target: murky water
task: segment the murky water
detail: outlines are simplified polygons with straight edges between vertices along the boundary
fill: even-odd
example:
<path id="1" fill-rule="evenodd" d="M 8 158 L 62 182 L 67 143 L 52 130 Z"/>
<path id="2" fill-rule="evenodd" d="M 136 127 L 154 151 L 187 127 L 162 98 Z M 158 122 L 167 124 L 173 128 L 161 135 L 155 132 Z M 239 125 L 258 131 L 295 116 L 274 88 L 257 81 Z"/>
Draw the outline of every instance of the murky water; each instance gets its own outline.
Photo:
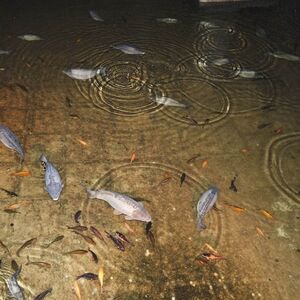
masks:
<path id="1" fill-rule="evenodd" d="M 299 292 L 300 149 L 300 62 L 274 57 L 277 51 L 300 56 L 298 12 L 297 6 L 280 4 L 270 8 L 236 10 L 227 12 L 200 9 L 188 2 L 127 1 L 100 2 L 62 1 L 48 3 L 33 1 L 17 5 L 3 3 L 0 12 L 0 49 L 12 52 L 0 55 L 0 121 L 16 133 L 26 151 L 25 162 L 21 163 L 16 154 L 1 144 L 0 187 L 17 193 L 18 197 L 9 196 L 5 191 L 0 191 L 0 239 L 10 252 L 1 247 L 1 300 L 9 297 L 4 281 L 13 273 L 9 265 L 14 258 L 23 267 L 18 280 L 28 300 L 50 287 L 54 289 L 47 299 L 76 299 L 73 284 L 77 276 L 87 272 L 97 273 L 101 265 L 104 270 L 104 284 L 102 294 L 99 282 L 80 279 L 78 283 L 83 299 L 296 299 Z M 145 234 L 145 224 L 137 221 L 126 221 L 123 216 L 115 216 L 111 207 L 101 200 L 88 200 L 83 185 L 124 193 L 143 202 L 153 219 L 154 248 Z M 97 227 L 105 237 L 104 231 L 124 233 L 131 242 L 123 253 L 105 236 L 106 244 L 94 237 L 96 245 L 90 244 L 66 227 L 74 225 L 74 213 L 82 209 L 82 225 Z M 44 189 L 43 170 L 39 161 L 40 153 L 45 153 L 62 174 L 65 185 L 59 202 L 52 201 Z M 211 210 L 206 217 L 207 230 L 196 231 L 196 205 L 201 194 L 213 184 L 221 189 L 216 210 Z M 104 67 L 105 71 L 86 81 L 71 79 L 61 71 L 73 68 L 97 68 Z M 196 257 L 214 248 L 224 259 L 201 264 Z M 119 44 L 130 44 L 145 52 L 145 55 L 128 55 L 111 47 Z M 185 104 L 186 108 L 158 105 L 153 99 L 163 95 Z M 90 254 L 64 255 L 69 251 L 89 248 L 97 254 L 100 262 L 94 263 Z M 18 248 L 30 238 L 37 238 L 37 242 L 15 255 Z M 26 34 L 37 34 L 42 40 L 28 42 L 17 37 Z M 94 21 L 89 14 L 90 9 L 96 10 L 104 22 Z M 30 176 L 21 177 L 10 175 L 21 170 L 30 170 Z M 42 247 L 59 235 L 64 235 L 63 239 L 46 248 Z M 156 20 L 167 17 L 179 20 L 169 24 Z M 43 261 L 52 265 L 26 264 L 30 261 Z M 18 208 L 9 213 L 6 208 L 18 203 Z M 229 188 L 235 176 L 236 192 Z M 182 173 L 187 175 L 180 187 Z"/>

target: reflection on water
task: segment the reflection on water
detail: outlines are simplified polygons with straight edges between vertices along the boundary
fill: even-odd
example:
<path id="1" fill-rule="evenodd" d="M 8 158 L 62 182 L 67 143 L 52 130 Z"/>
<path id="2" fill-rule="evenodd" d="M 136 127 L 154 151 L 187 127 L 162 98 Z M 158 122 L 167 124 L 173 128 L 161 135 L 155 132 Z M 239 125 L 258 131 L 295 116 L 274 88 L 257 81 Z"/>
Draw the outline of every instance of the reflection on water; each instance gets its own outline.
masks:
<path id="1" fill-rule="evenodd" d="M 0 291 L 1 299 L 9 298 L 6 283 L 14 272 L 10 262 L 14 260 L 23 267 L 18 279 L 27 300 L 53 287 L 46 299 L 74 299 L 80 290 L 82 299 L 293 299 L 299 294 L 299 222 L 300 218 L 299 147 L 299 38 L 298 9 L 280 2 L 273 7 L 256 9 L 247 8 L 226 12 L 201 9 L 189 2 L 112 1 L 101 3 L 79 1 L 44 2 L 32 1 L 23 4 L 3 3 L 0 12 L 0 122 L 10 128 L 18 137 L 26 152 L 24 162 L 20 162 L 16 154 L 1 144 L 0 178 L 0 206 L 1 239 Z M 153 220 L 152 241 L 145 233 L 145 223 L 127 220 L 121 215 L 115 215 L 112 208 L 101 200 L 88 199 L 83 186 L 123 193 L 143 203 Z M 65 182 L 59 202 L 52 201 L 44 189 L 43 169 L 39 162 L 40 153 L 45 153 L 57 168 Z M 200 232 L 196 229 L 197 203 L 202 193 L 213 185 L 221 189 L 216 208 L 209 211 L 205 219 L 207 229 Z M 131 243 L 125 243 L 125 251 L 120 251 L 104 231 L 111 234 L 122 232 Z M 80 279 L 74 284 L 77 277 L 85 273 L 98 273 L 101 266 L 104 272 L 102 293 L 99 280 Z M 67 227 L 75 226 L 74 214 L 81 209 L 81 235 Z M 145 53 L 127 54 L 113 47 L 127 44 Z M 72 79 L 63 72 L 72 69 L 87 80 Z M 103 236 L 104 242 L 90 231 L 90 226 L 97 228 Z M 36 242 L 28 245 L 16 254 L 25 241 L 36 238 Z M 158 99 L 171 99 L 168 104 Z"/>

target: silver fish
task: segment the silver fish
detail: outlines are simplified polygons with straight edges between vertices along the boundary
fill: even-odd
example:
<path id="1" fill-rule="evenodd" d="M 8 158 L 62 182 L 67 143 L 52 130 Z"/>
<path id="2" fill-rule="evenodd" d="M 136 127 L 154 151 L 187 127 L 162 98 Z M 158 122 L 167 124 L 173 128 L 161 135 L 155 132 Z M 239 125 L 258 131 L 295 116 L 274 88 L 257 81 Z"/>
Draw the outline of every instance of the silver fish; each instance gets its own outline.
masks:
<path id="1" fill-rule="evenodd" d="M 280 51 L 278 51 L 271 53 L 270 51 L 270 55 L 274 56 L 275 57 L 280 59 L 284 59 L 290 61 L 296 62 L 300 61 L 300 57 Z"/>
<path id="2" fill-rule="evenodd" d="M 106 201 L 107 203 L 115 209 L 114 214 L 118 215 L 122 214 L 126 215 L 125 218 L 127 220 L 137 220 L 145 222 L 149 222 L 152 220 L 150 215 L 144 207 L 143 203 L 138 202 L 127 196 L 123 194 L 118 193 L 100 189 L 98 190 L 92 190 L 88 188 L 87 191 L 89 198 L 95 198 Z"/>
<path id="3" fill-rule="evenodd" d="M 9 291 L 12 298 L 19 300 L 23 300 L 25 299 L 23 294 L 22 290 L 17 281 L 17 278 L 21 271 L 21 266 L 10 278 L 6 283 Z"/>
<path id="4" fill-rule="evenodd" d="M 100 22 L 104 21 L 98 14 L 95 10 L 90 10 L 89 13 L 92 19 L 96 21 L 102 21 Z"/>
<path id="5" fill-rule="evenodd" d="M 256 71 L 246 69 L 242 69 L 244 70 L 241 70 L 237 73 L 239 77 L 245 78 L 248 79 L 256 79 L 263 78 L 263 75 L 256 72 Z"/>
<path id="6" fill-rule="evenodd" d="M 113 48 L 121 51 L 126 54 L 138 55 L 142 55 L 146 53 L 144 52 L 143 52 L 132 46 L 123 44 L 119 44 L 121 45 L 112 46 Z"/>
<path id="7" fill-rule="evenodd" d="M 14 150 L 18 153 L 22 160 L 24 159 L 24 151 L 17 137 L 16 136 L 9 128 L 2 124 L 0 124 L 0 141 L 7 147 Z"/>
<path id="8" fill-rule="evenodd" d="M 157 104 L 161 104 L 166 106 L 170 106 L 179 107 L 185 108 L 186 106 L 185 104 L 181 103 L 176 100 L 163 96 L 156 96 L 154 100 Z"/>
<path id="9" fill-rule="evenodd" d="M 18 38 L 19 38 L 26 41 L 39 41 L 43 39 L 39 37 L 39 36 L 31 34 L 26 34 L 24 35 L 18 36 Z"/>
<path id="10" fill-rule="evenodd" d="M 202 230 L 206 228 L 206 224 L 205 226 L 204 221 L 205 216 L 207 213 L 214 205 L 217 200 L 218 192 L 218 188 L 214 187 L 212 187 L 202 194 L 198 202 L 197 207 L 197 228 L 198 230 Z"/>
<path id="11" fill-rule="evenodd" d="M 177 19 L 173 18 L 157 18 L 157 20 L 156 18 L 157 22 L 169 24 L 175 24 L 179 21 Z"/>
<path id="12" fill-rule="evenodd" d="M 10 52 L 11 51 L 4 50 L 0 50 L 0 55 L 4 54 L 8 55 Z"/>
<path id="13" fill-rule="evenodd" d="M 217 66 L 222 66 L 229 63 L 229 59 L 227 58 L 220 58 L 213 60 L 212 63 Z"/>
<path id="14" fill-rule="evenodd" d="M 92 78 L 99 74 L 104 76 L 105 74 L 105 68 L 103 67 L 101 67 L 97 69 L 75 68 L 67 70 L 64 70 L 63 73 L 70 77 L 74 79 L 83 80 L 91 79 Z"/>
<path id="15" fill-rule="evenodd" d="M 40 158 L 40 161 L 44 164 L 45 168 L 45 177 L 44 175 L 45 181 L 45 188 L 48 192 L 51 198 L 55 201 L 59 199 L 62 190 L 64 185 L 58 172 L 54 166 L 47 159 L 43 153 Z"/>

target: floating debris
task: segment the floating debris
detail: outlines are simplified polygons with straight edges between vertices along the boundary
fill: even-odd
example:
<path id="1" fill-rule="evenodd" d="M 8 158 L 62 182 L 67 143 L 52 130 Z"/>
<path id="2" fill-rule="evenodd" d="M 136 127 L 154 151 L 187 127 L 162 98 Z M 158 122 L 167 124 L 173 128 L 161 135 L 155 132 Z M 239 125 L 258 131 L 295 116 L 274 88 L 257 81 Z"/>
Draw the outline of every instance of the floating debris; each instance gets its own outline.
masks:
<path id="1" fill-rule="evenodd" d="M 143 55 L 146 53 L 144 52 L 139 50 L 133 46 L 124 44 L 119 44 L 121 45 L 112 46 L 113 48 L 121 51 L 126 54 L 135 55 Z"/>
<path id="2" fill-rule="evenodd" d="M 134 151 L 131 156 L 130 163 L 131 163 L 136 160 L 136 155 Z"/>
<path id="3" fill-rule="evenodd" d="M 186 178 L 186 174 L 184 173 L 183 172 L 180 178 L 180 187 L 181 187 Z"/>
<path id="4" fill-rule="evenodd" d="M 272 219 L 273 217 L 271 213 L 265 210 L 261 209 L 260 212 L 267 218 Z"/>
<path id="5" fill-rule="evenodd" d="M 204 160 L 202 163 L 202 168 L 207 168 L 208 166 L 208 160 Z"/>
<path id="6" fill-rule="evenodd" d="M 32 34 L 27 34 L 23 35 L 17 37 L 19 38 L 26 41 L 38 41 L 42 40 L 42 38 L 36 35 Z"/>
<path id="7" fill-rule="evenodd" d="M 89 13 L 91 17 L 94 21 L 98 21 L 102 22 L 104 21 L 98 14 L 95 10 L 90 10 Z"/>
<path id="8" fill-rule="evenodd" d="M 173 24 L 175 24 L 179 21 L 175 18 L 157 18 L 156 21 L 160 23 Z"/>
<path id="9" fill-rule="evenodd" d="M 283 133 L 283 128 L 281 127 L 276 129 L 273 131 L 277 134 L 279 134 Z"/>
<path id="10" fill-rule="evenodd" d="M 82 298 L 79 286 L 77 282 L 78 281 L 74 281 L 73 286 L 73 288 L 75 292 L 76 296 L 78 299 L 78 300 L 82 300 Z"/>
<path id="11" fill-rule="evenodd" d="M 85 273 L 76 277 L 76 280 L 78 280 L 82 278 L 85 279 L 90 280 L 94 280 L 98 279 L 98 275 L 93 273 L 88 273 L 90 272 L 86 273 Z"/>
<path id="12" fill-rule="evenodd" d="M 223 203 L 233 209 L 235 211 L 240 213 L 241 212 L 245 212 L 246 210 L 246 208 L 241 207 L 227 203 Z"/>
<path id="13" fill-rule="evenodd" d="M 56 237 L 55 236 L 54 240 L 53 240 L 49 243 L 41 247 L 46 248 L 50 247 L 51 244 L 52 246 L 52 244 L 61 240 L 64 238 L 64 235 L 60 235 Z"/>
<path id="14" fill-rule="evenodd" d="M 103 288 L 103 283 L 104 275 L 104 271 L 103 266 L 100 266 L 98 273 L 98 277 L 100 284 L 101 292 L 102 294 Z"/>
<path id="15" fill-rule="evenodd" d="M 87 189 L 87 192 L 90 198 L 94 198 L 102 200 L 107 202 L 111 206 L 115 209 L 114 214 L 118 215 L 122 214 L 126 215 L 125 220 L 137 220 L 147 222 L 151 221 L 151 217 L 147 211 L 144 207 L 143 203 L 138 202 L 127 196 L 123 194 L 118 193 L 99 189 L 100 190 L 95 190 Z"/>
<path id="16" fill-rule="evenodd" d="M 82 146 L 87 147 L 88 145 L 88 143 L 80 139 L 77 139 L 77 140 Z"/>
<path id="17" fill-rule="evenodd" d="M 22 160 L 24 159 L 24 151 L 17 137 L 16 136 L 9 128 L 2 124 L 0 124 L 0 141 L 8 148 L 14 150 L 18 153 Z"/>
<path id="18" fill-rule="evenodd" d="M 81 215 L 82 211 L 80 210 L 78 210 L 74 215 L 74 219 L 76 223 L 80 224 Z"/>
<path id="19" fill-rule="evenodd" d="M 168 97 L 162 96 L 157 96 L 153 99 L 150 99 L 160 105 L 169 106 L 185 108 L 188 107 L 184 104 L 179 102 L 178 101 Z"/>
<path id="20" fill-rule="evenodd" d="M 41 293 L 34 298 L 34 300 L 41 300 L 45 298 L 46 296 L 52 292 L 52 288 L 50 288 L 46 290 Z"/>
<path id="21" fill-rule="evenodd" d="M 197 207 L 197 229 L 201 231 L 201 230 L 206 229 L 206 225 L 204 224 L 204 220 L 205 216 L 210 209 L 214 206 L 217 200 L 218 192 L 218 188 L 214 187 L 212 187 L 202 194 L 198 202 Z"/>
<path id="22" fill-rule="evenodd" d="M 237 192 L 238 191 L 236 185 L 235 184 L 236 178 L 237 180 L 237 175 L 235 175 L 233 179 L 232 178 L 231 183 L 229 189 L 233 191 L 233 192 Z"/>
<path id="23" fill-rule="evenodd" d="M 261 235 L 261 236 L 265 237 L 265 236 L 262 230 L 258 227 L 256 227 L 256 230 L 257 234 Z"/>
<path id="24" fill-rule="evenodd" d="M 27 241 L 16 251 L 16 254 L 19 258 L 20 256 L 20 254 L 22 250 L 34 244 L 37 240 L 37 238 L 33 238 Z"/>
<path id="25" fill-rule="evenodd" d="M 51 198 L 56 202 L 59 198 L 61 193 L 64 186 L 61 179 L 59 172 L 57 170 L 53 165 L 53 164 L 48 161 L 44 154 L 42 154 L 40 158 L 40 160 L 44 165 L 46 169 L 45 170 L 45 176 L 44 174 L 45 181 L 45 187 L 49 194 Z"/>

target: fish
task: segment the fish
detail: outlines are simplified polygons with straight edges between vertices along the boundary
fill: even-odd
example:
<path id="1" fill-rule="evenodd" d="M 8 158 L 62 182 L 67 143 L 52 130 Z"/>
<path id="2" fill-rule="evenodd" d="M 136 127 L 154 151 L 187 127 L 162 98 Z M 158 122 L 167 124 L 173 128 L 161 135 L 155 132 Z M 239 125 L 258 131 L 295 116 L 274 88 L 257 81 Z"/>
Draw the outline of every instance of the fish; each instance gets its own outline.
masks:
<path id="1" fill-rule="evenodd" d="M 47 244 L 41 247 L 46 248 L 47 248 L 54 243 L 59 241 L 63 239 L 64 237 L 64 235 L 60 235 L 56 237 L 52 240 L 52 241 Z"/>
<path id="2" fill-rule="evenodd" d="M 9 249 L 0 239 L 0 246 L 3 247 L 6 252 L 10 255 L 11 254 Z"/>
<path id="3" fill-rule="evenodd" d="M 212 187 L 202 194 L 198 202 L 197 207 L 197 229 L 201 231 L 201 230 L 206 229 L 206 225 L 204 224 L 204 220 L 205 216 L 207 213 L 214 205 L 217 200 L 218 194 L 218 188 L 214 187 Z"/>
<path id="4" fill-rule="evenodd" d="M 6 283 L 9 291 L 12 298 L 19 300 L 23 300 L 25 299 L 23 293 L 22 289 L 21 288 L 18 283 L 17 278 L 19 275 L 21 271 L 22 267 L 20 266 L 18 270 L 12 275 Z"/>
<path id="5" fill-rule="evenodd" d="M 41 267 L 47 268 L 51 268 L 51 264 L 47 262 L 41 261 L 30 261 L 29 256 L 27 256 L 27 263 L 24 265 L 35 265 Z"/>
<path id="6" fill-rule="evenodd" d="M 19 257 L 20 257 L 20 254 L 23 249 L 30 246 L 36 242 L 37 240 L 37 238 L 33 238 L 27 241 L 16 251 L 16 255 Z"/>
<path id="7" fill-rule="evenodd" d="M 94 262 L 97 264 L 98 262 L 99 261 L 97 256 L 96 253 L 94 253 L 89 247 L 88 250 L 91 254 Z"/>
<path id="8" fill-rule="evenodd" d="M 52 163 L 48 161 L 44 154 L 43 153 L 40 157 L 40 161 L 44 163 L 45 165 L 45 176 L 44 174 L 45 182 L 45 188 L 53 200 L 56 201 L 59 199 L 61 193 L 64 186 L 64 184 L 63 184 L 59 173 Z"/>
<path id="9" fill-rule="evenodd" d="M 77 226 L 74 226 L 70 227 L 72 226 L 67 226 L 67 228 L 73 230 L 82 232 L 88 230 L 88 227 L 80 225 L 75 225 Z"/>
<path id="10" fill-rule="evenodd" d="M 273 218 L 272 214 L 269 212 L 265 210 L 261 209 L 260 211 L 265 217 L 270 219 Z"/>
<path id="11" fill-rule="evenodd" d="M 106 231 L 105 231 L 107 235 L 107 237 L 108 237 L 113 241 L 117 248 L 121 251 L 125 251 L 125 247 L 123 243 L 117 238 L 112 235 Z"/>
<path id="12" fill-rule="evenodd" d="M 147 236 L 148 234 L 152 228 L 152 222 L 151 221 L 147 223 L 145 228 L 146 234 Z"/>
<path id="13" fill-rule="evenodd" d="M 263 28 L 259 27 L 257 27 L 256 30 L 255 34 L 257 34 L 255 35 L 261 38 L 265 38 L 267 34 L 265 30 Z"/>
<path id="14" fill-rule="evenodd" d="M 187 106 L 185 104 L 181 103 L 174 99 L 163 96 L 156 96 L 155 99 L 150 99 L 153 101 L 157 103 L 157 104 L 161 104 L 166 106 L 170 106 L 177 107 L 186 108 Z"/>
<path id="15" fill-rule="evenodd" d="M 116 231 L 116 235 L 115 236 L 120 240 L 123 242 L 126 242 L 130 244 L 130 242 L 126 237 L 125 235 L 118 231 Z"/>
<path id="16" fill-rule="evenodd" d="M 22 170 L 24 171 L 14 172 L 16 173 L 11 173 L 10 176 L 24 177 L 29 176 L 31 175 L 29 171 L 27 170 Z"/>
<path id="17" fill-rule="evenodd" d="M 294 62 L 298 62 L 300 61 L 300 57 L 295 55 L 286 53 L 281 51 L 277 51 L 275 52 L 270 52 L 269 54 L 277 58 L 282 59 L 283 59 Z"/>
<path id="18" fill-rule="evenodd" d="M 41 293 L 34 298 L 34 300 L 40 300 L 44 299 L 47 295 L 51 293 L 53 289 L 51 288 L 50 288 L 46 290 Z"/>
<path id="19" fill-rule="evenodd" d="M 186 176 L 186 175 L 187 174 L 183 173 L 182 174 L 180 178 L 180 188 L 185 180 Z"/>
<path id="20" fill-rule="evenodd" d="M 236 178 L 237 180 L 237 175 L 235 176 L 234 177 L 231 181 L 231 183 L 229 189 L 235 192 L 237 192 L 238 191 L 236 185 L 235 184 Z"/>
<path id="21" fill-rule="evenodd" d="M 62 253 L 65 255 L 71 255 L 75 254 L 76 255 L 80 255 L 88 253 L 88 251 L 83 249 L 76 249 L 78 250 L 73 250 L 68 252 Z"/>
<path id="22" fill-rule="evenodd" d="M 215 24 L 211 22 L 207 21 L 202 21 L 201 20 L 200 25 L 206 29 L 209 29 L 218 28 L 220 27 Z"/>
<path id="23" fill-rule="evenodd" d="M 88 188 L 87 191 L 89 198 L 94 198 L 106 201 L 107 203 L 115 209 L 114 214 L 118 215 L 122 214 L 126 215 L 125 218 L 127 220 L 136 220 L 145 222 L 149 222 L 152 220 L 150 215 L 144 207 L 143 203 L 138 202 L 131 198 L 126 195 L 110 191 L 100 189 L 98 190 L 92 190 Z"/>
<path id="24" fill-rule="evenodd" d="M 202 158 L 202 155 L 200 154 L 198 154 L 193 157 L 187 160 L 187 162 L 188 164 L 193 163 L 198 160 Z"/>
<path id="25" fill-rule="evenodd" d="M 238 76 L 243 78 L 250 79 L 254 79 L 263 78 L 263 76 L 262 75 L 257 73 L 256 71 L 244 69 L 245 70 L 240 70 L 240 73 L 239 71 Z"/>
<path id="26" fill-rule="evenodd" d="M 61 71 L 68 76 L 74 79 L 83 80 L 91 79 L 97 75 L 101 75 L 105 76 L 106 73 L 105 72 L 106 68 L 104 67 L 99 67 L 101 68 L 94 69 L 78 68 L 74 68 L 66 70 Z"/>
<path id="27" fill-rule="evenodd" d="M 203 252 L 202 254 L 196 257 L 196 261 L 202 265 L 203 264 L 205 264 L 212 260 L 219 260 L 224 259 L 224 257 L 215 253 L 207 252 Z"/>
<path id="28" fill-rule="evenodd" d="M 271 123 L 262 123 L 258 125 L 257 128 L 258 129 L 262 129 L 270 126 L 271 125 L 273 124 Z"/>
<path id="29" fill-rule="evenodd" d="M 98 273 L 98 277 L 100 284 L 101 292 L 101 294 L 103 289 L 103 285 L 104 271 L 103 266 L 100 266 L 99 269 Z"/>
<path id="30" fill-rule="evenodd" d="M 76 280 L 78 280 L 82 278 L 89 280 L 94 280 L 98 279 L 98 275 L 93 273 L 87 272 L 89 273 L 85 273 L 76 277 Z"/>
<path id="31" fill-rule="evenodd" d="M 80 220 L 82 211 L 80 210 L 78 210 L 74 215 L 74 219 L 76 223 L 80 224 Z"/>
<path id="32" fill-rule="evenodd" d="M 105 243 L 105 241 L 99 230 L 93 226 L 90 226 L 90 231 L 97 237 Z"/>
<path id="33" fill-rule="evenodd" d="M 17 137 L 9 128 L 2 124 L 0 124 L 0 140 L 6 147 L 15 151 L 18 153 L 22 160 L 24 160 L 24 156 L 25 154 L 23 149 Z"/>
<path id="34" fill-rule="evenodd" d="M 139 50 L 133 46 L 124 44 L 121 44 L 117 45 L 111 47 L 117 50 L 119 50 L 126 54 L 135 55 L 143 55 L 146 53 L 144 52 Z"/>
<path id="35" fill-rule="evenodd" d="M 21 35 L 17 37 L 19 38 L 26 41 L 38 41 L 42 40 L 42 38 L 36 35 L 32 34 L 24 34 L 26 35 Z"/>
<path id="36" fill-rule="evenodd" d="M 246 211 L 246 208 L 241 207 L 227 203 L 223 203 L 226 205 L 230 207 L 235 211 L 238 212 L 242 212 Z"/>
<path id="37" fill-rule="evenodd" d="M 217 66 L 222 66 L 229 63 L 229 59 L 227 58 L 220 58 L 213 60 L 212 63 Z"/>
<path id="38" fill-rule="evenodd" d="M 0 50 L 0 55 L 4 55 L 2 54 L 7 55 L 11 52 L 10 51 L 4 50 Z"/>
<path id="39" fill-rule="evenodd" d="M 162 23 L 171 24 L 175 24 L 179 21 L 175 18 L 157 18 L 156 21 Z"/>
<path id="40" fill-rule="evenodd" d="M 104 21 L 98 14 L 95 10 L 89 10 L 89 13 L 92 19 L 96 21 L 100 21 L 102 22 Z"/>
<path id="41" fill-rule="evenodd" d="M 18 197 L 18 193 L 17 195 L 15 192 L 7 190 L 8 189 L 0 188 L 0 190 L 4 191 L 7 195 L 14 197 Z"/>
<path id="42" fill-rule="evenodd" d="M 72 231 L 75 233 L 83 237 L 86 242 L 93 245 L 96 245 L 95 241 L 90 237 L 81 233 L 82 232 Z"/>

